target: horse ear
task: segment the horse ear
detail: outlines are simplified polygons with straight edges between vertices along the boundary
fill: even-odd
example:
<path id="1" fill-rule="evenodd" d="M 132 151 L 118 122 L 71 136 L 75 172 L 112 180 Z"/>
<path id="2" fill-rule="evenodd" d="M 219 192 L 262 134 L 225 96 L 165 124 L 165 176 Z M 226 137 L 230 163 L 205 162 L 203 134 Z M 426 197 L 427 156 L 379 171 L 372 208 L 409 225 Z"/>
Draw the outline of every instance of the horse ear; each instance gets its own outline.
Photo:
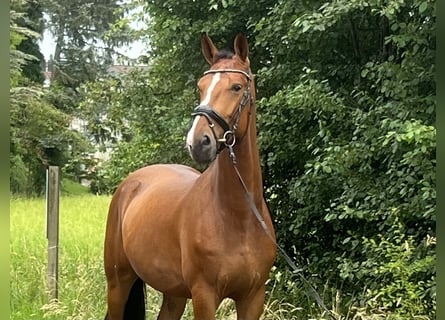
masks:
<path id="1" fill-rule="evenodd" d="M 214 58 L 217 54 L 218 50 L 215 46 L 210 38 L 210 36 L 209 38 L 205 32 L 201 36 L 201 49 L 204 56 L 207 62 L 211 65 L 213 64 Z"/>
<path id="2" fill-rule="evenodd" d="M 249 48 L 247 38 L 243 33 L 238 33 L 234 41 L 234 50 L 236 55 L 244 62 L 248 59 L 249 52 Z"/>

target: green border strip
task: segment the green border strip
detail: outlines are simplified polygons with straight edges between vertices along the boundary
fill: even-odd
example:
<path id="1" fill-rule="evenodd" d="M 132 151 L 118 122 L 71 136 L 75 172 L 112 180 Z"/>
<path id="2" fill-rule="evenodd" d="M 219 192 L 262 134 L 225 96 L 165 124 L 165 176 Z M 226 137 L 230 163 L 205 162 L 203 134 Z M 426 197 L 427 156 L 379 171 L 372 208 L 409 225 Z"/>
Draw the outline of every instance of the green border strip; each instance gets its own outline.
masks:
<path id="1" fill-rule="evenodd" d="M 437 179 L 436 188 L 437 193 L 436 210 L 436 229 L 437 241 L 436 252 L 437 262 L 436 266 L 437 274 L 436 282 L 437 286 L 437 293 L 436 300 L 437 304 L 436 319 L 445 319 L 445 224 L 445 164 L 444 160 L 445 150 L 445 74 L 445 61 L 444 57 L 445 51 L 445 19 L 444 21 L 445 7 L 443 1 L 436 1 L 436 12 L 437 16 L 436 33 L 436 113 L 436 126 L 437 134 L 436 138 L 437 148 L 436 156 L 437 162 L 436 181 Z"/>
<path id="2" fill-rule="evenodd" d="M 0 191 L 0 255 L 1 259 L 0 268 L 0 307 L 2 318 L 9 319 L 10 309 L 10 298 L 9 289 L 10 285 L 9 276 L 9 23 L 10 19 L 9 12 L 9 1 L 0 1 L 0 38 L 3 44 L 0 48 L 0 97 L 1 101 L 0 106 L 0 129 L 1 133 L 0 146 L 0 172 L 1 176 Z"/>

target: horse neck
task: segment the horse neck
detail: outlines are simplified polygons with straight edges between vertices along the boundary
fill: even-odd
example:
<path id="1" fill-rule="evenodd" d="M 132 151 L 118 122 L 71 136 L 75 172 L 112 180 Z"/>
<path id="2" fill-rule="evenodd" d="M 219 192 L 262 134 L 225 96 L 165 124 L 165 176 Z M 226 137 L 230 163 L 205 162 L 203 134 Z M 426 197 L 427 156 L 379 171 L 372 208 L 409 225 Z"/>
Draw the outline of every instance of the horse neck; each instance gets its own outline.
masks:
<path id="1" fill-rule="evenodd" d="M 254 201 L 257 207 L 261 208 L 263 196 L 263 189 L 261 172 L 256 135 L 256 115 L 254 106 L 252 106 L 249 122 L 249 126 L 245 135 L 241 141 L 237 142 L 233 149 L 236 157 L 236 165 L 246 186 Z M 229 151 L 226 147 L 220 154 L 216 160 L 213 168 L 216 188 L 223 205 L 230 206 L 237 208 L 244 208 L 243 204 L 248 208 L 248 203 L 245 198 L 245 192 L 233 165 L 232 160 L 229 155 Z"/>

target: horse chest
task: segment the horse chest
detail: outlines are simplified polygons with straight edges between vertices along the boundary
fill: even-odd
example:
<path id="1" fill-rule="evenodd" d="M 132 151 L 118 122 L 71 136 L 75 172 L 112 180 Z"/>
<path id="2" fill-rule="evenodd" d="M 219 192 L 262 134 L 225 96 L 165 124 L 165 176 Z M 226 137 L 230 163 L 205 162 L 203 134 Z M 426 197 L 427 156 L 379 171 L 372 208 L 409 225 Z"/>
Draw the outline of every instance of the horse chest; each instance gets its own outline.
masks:
<path id="1" fill-rule="evenodd" d="M 275 257 L 275 247 L 249 209 L 242 211 L 239 205 L 234 208 L 220 208 L 212 203 L 198 203 L 190 203 L 190 213 L 184 221 L 184 226 L 181 238 L 182 247 L 181 252 L 184 278 L 187 285 L 193 286 L 194 283 L 203 281 L 209 286 L 213 286 L 221 297 L 234 297 L 239 296 L 243 293 L 258 290 L 264 285 Z"/>
<path id="2" fill-rule="evenodd" d="M 216 275 L 215 273 L 217 286 L 222 295 L 229 296 L 235 295 L 240 291 L 245 292 L 257 288 L 263 284 L 267 275 L 267 271 L 265 267 L 262 263 L 258 252 L 255 252 L 250 249 L 237 248 L 237 250 L 233 250 L 233 252 L 229 253 L 218 262 L 219 264 L 218 272 Z"/>
<path id="3" fill-rule="evenodd" d="M 273 254 L 271 254 L 271 263 L 264 263 L 265 258 L 270 250 L 266 242 L 263 247 L 263 237 L 250 235 L 246 236 L 239 235 L 235 238 L 228 238 L 222 237 L 223 229 L 210 235 L 203 236 L 199 234 L 194 238 L 194 245 L 192 251 L 185 257 L 185 262 L 192 267 L 190 270 L 194 275 L 201 274 L 210 282 L 216 282 L 220 292 L 224 292 L 224 295 L 229 294 L 235 290 L 234 288 L 245 290 L 263 284 L 267 277 L 270 266 L 269 264 L 273 263 Z"/>

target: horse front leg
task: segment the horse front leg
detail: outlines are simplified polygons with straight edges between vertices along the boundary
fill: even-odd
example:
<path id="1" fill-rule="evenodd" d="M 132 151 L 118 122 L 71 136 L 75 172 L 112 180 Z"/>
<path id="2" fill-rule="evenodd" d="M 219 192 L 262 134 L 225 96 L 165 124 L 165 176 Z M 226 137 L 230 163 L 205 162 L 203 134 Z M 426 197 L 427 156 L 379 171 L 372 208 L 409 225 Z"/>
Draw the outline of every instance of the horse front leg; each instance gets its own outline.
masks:
<path id="1" fill-rule="evenodd" d="M 216 312 L 218 306 L 221 301 L 217 296 L 215 289 L 208 285 L 203 283 L 194 285 L 191 291 L 192 295 L 192 299 L 194 318 L 196 320 L 214 320 Z"/>
<path id="2" fill-rule="evenodd" d="M 187 302 L 187 298 L 174 297 L 164 294 L 163 299 L 162 305 L 157 320 L 180 320 L 183 313 Z"/>
<path id="3" fill-rule="evenodd" d="M 247 296 L 236 300 L 235 301 L 237 313 L 237 320 L 258 320 L 263 312 L 265 297 L 265 286 L 263 286 L 256 291 L 251 293 Z"/>

